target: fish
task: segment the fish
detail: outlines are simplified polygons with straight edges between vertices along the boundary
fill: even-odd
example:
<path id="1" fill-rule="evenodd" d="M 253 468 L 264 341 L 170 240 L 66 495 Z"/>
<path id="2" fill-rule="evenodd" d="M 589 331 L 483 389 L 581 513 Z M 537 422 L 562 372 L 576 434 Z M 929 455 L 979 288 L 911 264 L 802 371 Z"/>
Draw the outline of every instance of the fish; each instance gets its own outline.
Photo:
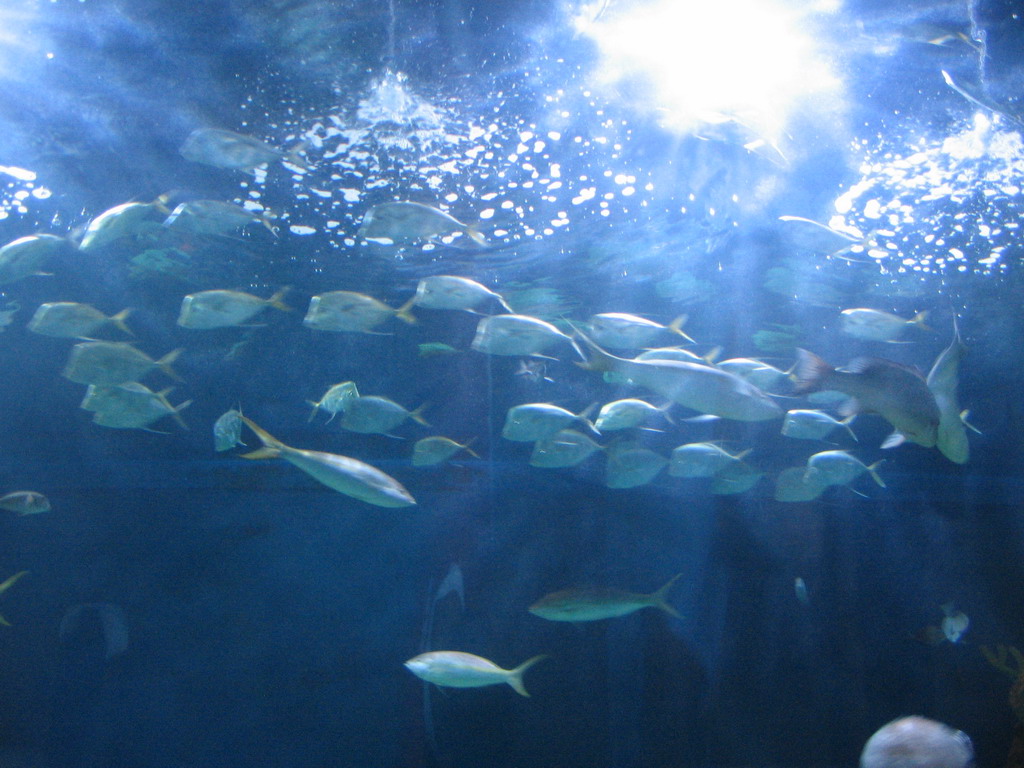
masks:
<path id="1" fill-rule="evenodd" d="M 513 669 L 509 670 L 501 668 L 489 660 L 473 654 L 457 651 L 432 651 L 415 656 L 404 663 L 404 666 L 422 680 L 442 687 L 471 688 L 502 684 L 508 684 L 518 693 L 526 698 L 530 696 L 523 684 L 523 675 L 529 668 L 548 657 L 547 655 L 534 656 Z"/>
<path id="2" fill-rule="evenodd" d="M 310 169 L 309 165 L 299 153 L 306 143 L 301 143 L 291 150 L 282 150 L 254 137 L 223 129 L 209 128 L 200 128 L 191 132 L 179 149 L 180 154 L 187 160 L 225 169 L 242 171 L 252 173 L 256 168 L 278 161 L 288 163 L 306 170 Z"/>
<path id="3" fill-rule="evenodd" d="M 957 396 L 957 389 L 959 381 L 959 365 L 967 349 L 961 340 L 955 316 L 954 317 L 954 336 L 950 343 L 936 359 L 926 378 L 926 384 L 934 396 L 939 412 L 939 421 L 936 440 L 936 448 L 948 459 L 958 464 L 965 464 L 969 458 L 969 447 L 966 431 L 966 411 L 961 411 Z"/>
<path id="4" fill-rule="evenodd" d="M 488 243 L 478 230 L 476 225 L 467 225 L 435 207 L 414 202 L 402 201 L 379 204 L 371 207 L 364 216 L 357 234 L 361 239 L 387 240 L 397 245 L 455 234 L 461 235 L 477 247 L 486 247 Z"/>
<path id="5" fill-rule="evenodd" d="M 346 381 L 331 386 L 324 394 L 318 402 L 308 401 L 306 403 L 312 406 L 312 410 L 307 421 L 312 421 L 318 410 L 324 410 L 331 414 L 328 424 L 339 412 L 343 412 L 347 403 L 359 397 L 358 389 L 354 381 Z"/>
<path id="6" fill-rule="evenodd" d="M 0 285 L 13 283 L 30 276 L 50 276 L 40 270 L 57 254 L 72 247 L 65 238 L 47 234 L 37 234 L 19 238 L 0 247 Z"/>
<path id="7" fill-rule="evenodd" d="M 595 406 L 590 406 L 579 414 L 575 414 L 561 407 L 546 403 L 530 403 L 514 406 L 508 410 L 502 432 L 502 437 L 509 440 L 524 442 L 535 442 L 548 437 L 578 421 L 596 432 L 588 417 Z"/>
<path id="8" fill-rule="evenodd" d="M 417 345 L 419 356 L 425 358 L 430 357 L 445 356 L 455 354 L 459 352 L 459 350 L 446 343 L 438 342 L 425 342 Z"/>
<path id="9" fill-rule="evenodd" d="M 791 467 L 781 471 L 776 478 L 774 500 L 781 502 L 805 502 L 817 499 L 830 485 L 823 481 L 818 471 L 807 467 Z"/>
<path id="10" fill-rule="evenodd" d="M 647 607 L 657 608 L 676 618 L 682 618 L 681 614 L 666 600 L 669 592 L 683 573 L 674 576 L 658 590 L 650 594 L 636 593 L 610 588 L 571 588 L 551 593 L 539 599 L 528 609 L 531 614 L 550 621 L 579 622 L 594 621 L 625 616 Z"/>
<path id="11" fill-rule="evenodd" d="M 671 476 L 687 478 L 713 477 L 735 463 L 741 462 L 744 457 L 750 453 L 752 449 L 748 449 L 734 455 L 714 443 L 708 442 L 697 442 L 677 446 L 672 452 L 668 472 Z"/>
<path id="12" fill-rule="evenodd" d="M 736 358 L 721 361 L 715 364 L 718 368 L 741 377 L 764 391 L 772 391 L 782 386 L 784 382 L 789 381 L 795 367 L 785 371 L 781 370 L 761 361 L 747 358 Z"/>
<path id="13" fill-rule="evenodd" d="M 603 450 L 601 446 L 582 433 L 569 429 L 564 429 L 547 438 L 537 441 L 534 445 L 529 462 L 530 466 L 545 468 L 559 468 L 575 466 L 583 462 L 596 451 Z"/>
<path id="14" fill-rule="evenodd" d="M 665 360 L 670 360 L 709 365 L 713 365 L 717 349 L 708 355 L 701 356 L 691 351 L 678 347 L 665 347 L 644 350 L 634 358 L 634 361 Z"/>
<path id="15" fill-rule="evenodd" d="M 119 205 L 105 211 L 92 219 L 87 226 L 78 245 L 79 249 L 86 252 L 95 250 L 118 240 L 138 233 L 146 223 L 160 224 L 171 212 L 166 206 L 168 198 L 165 194 L 150 203 L 130 202 Z"/>
<path id="16" fill-rule="evenodd" d="M 591 371 L 603 372 L 610 371 L 620 376 L 631 385 L 644 387 L 678 404 L 699 412 L 742 421 L 761 421 L 780 417 L 783 411 L 766 393 L 740 377 L 707 365 L 673 360 L 629 360 L 611 355 L 584 335 L 580 336 L 593 353 L 588 361 L 577 365 Z"/>
<path id="17" fill-rule="evenodd" d="M 16 301 L 7 302 L 3 310 L 0 310 L 0 332 L 3 332 L 6 327 L 12 324 L 14 316 L 19 312 L 21 307 L 20 303 Z"/>
<path id="18" fill-rule="evenodd" d="M 910 716 L 895 720 L 878 729 L 867 741 L 860 755 L 859 768 L 895 768 L 899 766 L 913 766 L 941 768 L 967 768 L 974 764 L 974 750 L 970 739 L 966 734 L 937 721 L 917 716 Z"/>
<path id="19" fill-rule="evenodd" d="M 424 426 L 431 426 L 423 417 L 422 412 L 429 406 L 426 402 L 411 412 L 388 398 L 376 396 L 358 396 L 345 401 L 341 424 L 342 428 L 355 432 L 367 434 L 388 434 L 407 419 L 411 419 Z"/>
<path id="20" fill-rule="evenodd" d="M 602 406 L 593 425 L 598 432 L 615 431 L 638 427 L 656 414 L 673 423 L 667 414 L 668 405 L 661 407 L 657 407 L 639 399 L 627 398 L 608 403 Z"/>
<path id="21" fill-rule="evenodd" d="M 797 392 L 806 392 L 818 389 L 840 390 L 852 398 L 841 407 L 841 415 L 846 416 L 861 412 L 876 412 L 891 424 L 895 431 L 882 443 L 882 448 L 896 447 L 907 440 L 928 448 L 936 445 L 940 415 L 937 403 L 924 378 L 913 369 L 882 358 L 858 358 L 850 362 L 845 369 L 835 369 L 818 356 L 804 349 L 797 349 Z"/>
<path id="22" fill-rule="evenodd" d="M 867 308 L 844 309 L 841 313 L 841 330 L 848 335 L 865 340 L 888 342 L 893 342 L 899 339 L 907 328 L 914 327 L 924 330 L 930 330 L 925 323 L 928 312 L 922 311 L 909 320 L 894 314 Z"/>
<path id="23" fill-rule="evenodd" d="M 180 203 L 164 221 L 164 226 L 170 229 L 192 234 L 225 236 L 253 223 L 260 223 L 276 236 L 276 231 L 267 212 L 261 213 L 237 205 L 216 200 L 201 199 Z"/>
<path id="24" fill-rule="evenodd" d="M 241 325 L 268 306 L 283 311 L 292 311 L 291 307 L 283 303 L 283 299 L 290 289 L 286 287 L 276 292 L 271 298 L 266 299 L 244 292 L 229 290 L 209 290 L 187 295 L 183 298 L 177 323 L 178 326 L 191 329 L 211 329 Z"/>
<path id="25" fill-rule="evenodd" d="M 856 441 L 857 437 L 852 430 L 851 425 L 857 414 L 851 415 L 842 420 L 838 420 L 820 410 L 796 410 L 786 411 L 782 431 L 783 435 L 800 439 L 822 440 L 839 427 L 845 428 L 851 437 Z"/>
<path id="26" fill-rule="evenodd" d="M 670 461 L 651 449 L 625 444 L 620 444 L 608 449 L 605 470 L 605 486 L 614 489 L 625 489 L 643 486 L 651 482 Z"/>
<path id="27" fill-rule="evenodd" d="M 476 281 L 467 278 L 447 275 L 425 277 L 418 282 L 414 299 L 415 305 L 423 308 L 474 311 L 477 306 L 490 299 L 496 300 L 506 312 L 514 312 L 502 296 Z"/>
<path id="28" fill-rule="evenodd" d="M 0 594 L 5 593 L 11 586 L 28 573 L 28 571 L 21 571 L 14 574 L 1 583 L 0 584 Z M 6 618 L 0 615 L 0 625 L 7 626 L 11 626 L 10 622 L 7 621 Z"/>
<path id="29" fill-rule="evenodd" d="M 172 416 L 182 428 L 187 430 L 189 426 L 180 418 L 180 412 L 191 405 L 192 401 L 188 400 L 177 406 L 172 406 L 165 397 L 173 390 L 167 389 L 160 392 L 154 392 L 144 385 L 137 382 L 128 382 L 120 385 L 110 386 L 90 385 L 80 407 L 94 412 L 92 422 L 102 426 L 124 429 L 143 429 L 164 416 Z"/>
<path id="30" fill-rule="evenodd" d="M 808 471 L 816 472 L 816 480 L 827 485 L 847 485 L 866 471 L 879 487 L 886 488 L 885 483 L 875 470 L 885 461 L 883 459 L 871 465 L 864 464 L 846 451 L 837 450 L 816 453 L 807 459 L 807 465 Z"/>
<path id="31" fill-rule="evenodd" d="M 794 580 L 794 593 L 797 600 L 800 604 L 806 606 L 810 604 L 808 589 L 804 579 L 800 577 L 796 577 Z"/>
<path id="32" fill-rule="evenodd" d="M 242 459 L 259 459 L 283 458 L 322 484 L 340 493 L 376 506 L 388 508 L 399 508 L 416 505 L 415 499 L 397 480 L 378 469 L 357 459 L 330 453 L 300 449 L 288 446 L 275 438 L 247 417 L 241 416 L 242 421 L 257 435 L 263 445 L 261 449 L 242 455 Z"/>
<path id="33" fill-rule="evenodd" d="M 72 302 L 41 303 L 27 325 L 28 330 L 34 333 L 59 338 L 86 338 L 107 325 L 111 325 L 130 335 L 134 335 L 125 322 L 133 310 L 128 307 L 109 317 L 90 305 Z"/>
<path id="34" fill-rule="evenodd" d="M 155 368 L 159 368 L 166 375 L 177 380 L 181 379 L 171 366 L 183 350 L 177 349 L 155 361 L 131 345 L 123 342 L 89 341 L 77 344 L 72 348 L 68 362 L 61 374 L 75 383 L 113 386 L 134 381 L 142 377 Z"/>
<path id="35" fill-rule="evenodd" d="M 940 625 L 943 635 L 949 642 L 954 643 L 959 642 L 969 626 L 970 622 L 968 616 L 961 611 L 957 610 L 954 603 L 948 602 L 940 606 L 944 616 Z"/>
<path id="36" fill-rule="evenodd" d="M 541 319 L 525 315 L 508 314 L 484 317 L 479 321 L 471 346 L 474 350 L 488 354 L 507 356 L 528 356 L 543 353 L 558 343 L 568 343 L 583 357 L 573 339 L 559 330 L 553 325 Z"/>
<path id="37" fill-rule="evenodd" d="M 753 487 L 765 473 L 741 461 L 736 461 L 729 464 L 711 477 L 710 492 L 717 495 L 728 495 L 742 493 Z"/>
<path id="38" fill-rule="evenodd" d="M 213 426 L 213 431 L 215 450 L 219 452 L 229 450 L 239 445 L 247 446 L 241 439 L 241 433 L 243 424 L 240 409 L 230 409 L 217 418 Z"/>
<path id="39" fill-rule="evenodd" d="M 674 333 L 695 344 L 694 340 L 680 329 L 687 319 L 686 315 L 679 316 L 668 325 L 663 325 L 638 316 L 624 313 L 604 313 L 591 316 L 587 323 L 590 338 L 595 342 L 605 347 L 619 349 L 634 349 L 647 346 L 663 332 Z"/>
<path id="40" fill-rule="evenodd" d="M 446 437 L 438 436 L 433 436 L 420 439 L 413 446 L 412 462 L 413 466 L 431 466 L 443 463 L 460 451 L 464 451 L 476 458 L 481 458 L 470 448 L 471 440 L 466 444 L 459 443 Z"/>
<path id="41" fill-rule="evenodd" d="M 33 491 L 14 491 L 0 497 L 0 509 L 15 512 L 22 516 L 43 513 L 51 511 L 51 505 L 47 497 L 41 493 Z"/>
<path id="42" fill-rule="evenodd" d="M 397 309 L 391 307 L 368 295 L 347 291 L 334 291 L 312 297 L 303 324 L 314 330 L 345 332 L 370 332 L 389 318 L 394 317 L 413 325 L 416 321 L 409 311 L 413 304 L 413 298 Z"/>

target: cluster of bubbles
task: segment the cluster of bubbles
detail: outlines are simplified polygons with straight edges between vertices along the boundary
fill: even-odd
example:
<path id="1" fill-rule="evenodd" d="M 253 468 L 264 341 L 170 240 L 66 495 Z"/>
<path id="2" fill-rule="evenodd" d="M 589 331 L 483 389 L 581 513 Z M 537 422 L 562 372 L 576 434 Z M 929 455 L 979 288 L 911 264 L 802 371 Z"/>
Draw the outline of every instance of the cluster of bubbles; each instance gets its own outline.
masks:
<path id="1" fill-rule="evenodd" d="M 32 171 L 18 167 L 0 165 L 0 221 L 13 216 L 27 216 L 30 212 L 32 202 L 49 199 L 52 194 L 51 190 L 45 186 L 37 183 L 37 174 Z"/>

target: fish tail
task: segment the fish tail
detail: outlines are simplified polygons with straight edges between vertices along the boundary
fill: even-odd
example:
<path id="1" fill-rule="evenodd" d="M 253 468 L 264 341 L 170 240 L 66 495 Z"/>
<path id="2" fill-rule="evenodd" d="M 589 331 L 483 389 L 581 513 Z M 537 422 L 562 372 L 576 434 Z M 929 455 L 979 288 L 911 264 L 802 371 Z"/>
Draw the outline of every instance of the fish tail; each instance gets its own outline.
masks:
<path id="1" fill-rule="evenodd" d="M 525 688 L 523 681 L 523 676 L 525 671 L 537 663 L 547 658 L 548 654 L 543 654 L 532 657 L 514 669 L 509 671 L 507 681 L 508 683 L 516 692 L 525 697 L 531 697 Z"/>
<path id="2" fill-rule="evenodd" d="M 286 447 L 282 442 L 275 438 L 248 418 L 244 416 L 239 416 L 242 420 L 257 436 L 262 442 L 264 447 L 248 454 L 244 454 L 243 458 L 259 459 L 262 458 L 275 458 L 279 455 L 282 448 Z"/>
<path id="3" fill-rule="evenodd" d="M 468 238 L 477 245 L 482 247 L 486 247 L 490 244 L 488 242 L 479 231 L 479 223 L 466 226 L 465 233 Z"/>
<path id="4" fill-rule="evenodd" d="M 834 370 L 826 361 L 808 350 L 797 348 L 796 375 L 795 387 L 797 392 L 807 392 L 819 389 L 824 381 Z"/>
<path id="5" fill-rule="evenodd" d="M 300 153 L 304 152 L 310 146 L 310 139 L 304 139 L 295 145 L 287 149 L 282 157 L 282 161 L 295 165 L 307 171 L 312 170 L 312 166 Z"/>
<path id="6" fill-rule="evenodd" d="M 718 358 L 722 354 L 722 349 L 720 346 L 716 346 L 701 358 L 709 367 L 714 367 Z"/>
<path id="7" fill-rule="evenodd" d="M 962 424 L 967 428 L 979 435 L 983 434 L 980 430 L 973 425 L 968 422 L 968 418 L 970 414 L 970 411 L 965 409 L 959 414 L 959 418 Z"/>
<path id="8" fill-rule="evenodd" d="M 867 467 L 867 470 L 875 482 L 882 488 L 887 488 L 884 482 L 877 472 L 877 468 L 886 461 L 882 459 Z"/>
<path id="9" fill-rule="evenodd" d="M 14 574 L 0 584 L 0 595 L 4 592 L 22 577 L 28 573 L 28 571 L 22 571 Z M 10 625 L 5 622 L 8 627 Z"/>
<path id="10" fill-rule="evenodd" d="M 736 461 L 741 461 L 748 455 L 753 451 L 753 448 L 748 448 L 731 457 Z"/>
<path id="11" fill-rule="evenodd" d="M 411 314 L 411 310 L 416 302 L 416 297 L 415 295 L 401 306 L 395 310 L 395 316 L 401 320 L 409 324 L 414 324 L 418 323 L 417 318 Z"/>
<path id="12" fill-rule="evenodd" d="M 461 449 L 477 459 L 481 458 L 479 454 L 472 450 L 471 445 L 476 442 L 477 438 L 474 437 L 469 439 L 466 443 L 461 446 Z"/>
<path id="13" fill-rule="evenodd" d="M 284 286 L 272 295 L 267 301 L 268 305 L 280 310 L 289 312 L 294 311 L 292 307 L 283 302 L 284 297 L 290 292 L 291 288 L 290 286 Z"/>
<path id="14" fill-rule="evenodd" d="M 601 372 L 614 369 L 614 361 L 617 359 L 604 350 L 588 337 L 574 325 L 570 323 L 574 330 L 577 337 L 582 339 L 585 344 L 592 352 L 592 356 L 588 359 L 582 353 L 578 345 L 573 341 L 573 345 L 583 359 L 582 363 L 577 361 L 576 365 L 586 370 Z"/>
<path id="15" fill-rule="evenodd" d="M 513 315 L 515 312 L 505 299 L 499 293 L 493 293 L 502 308 L 507 312 Z"/>
<path id="16" fill-rule="evenodd" d="M 667 327 L 668 330 L 682 337 L 691 343 L 697 343 L 691 337 L 682 330 L 683 325 L 688 321 L 688 314 L 682 314 L 673 320 Z"/>
<path id="17" fill-rule="evenodd" d="M 180 426 L 188 432 L 189 428 L 185 421 L 181 418 L 180 413 L 192 404 L 193 400 L 190 399 L 185 401 L 173 409 L 173 417 Z"/>
<path id="18" fill-rule="evenodd" d="M 172 365 L 183 352 L 183 347 L 172 351 L 156 362 L 156 366 L 160 368 L 167 376 L 178 381 L 183 381 L 182 379 L 172 367 Z"/>
<path id="19" fill-rule="evenodd" d="M 855 441 L 859 441 L 852 429 L 851 426 L 857 415 L 855 412 L 839 422 L 848 432 Z"/>
<path id="20" fill-rule="evenodd" d="M 922 330 L 928 331 L 932 331 L 932 328 L 925 324 L 929 312 L 926 310 L 916 314 L 908 323 L 916 326 Z"/>
<path id="21" fill-rule="evenodd" d="M 600 437 L 601 434 L 590 417 L 599 404 L 597 401 L 587 406 L 584 410 L 577 414 L 577 418 L 596 435 Z"/>
<path id="22" fill-rule="evenodd" d="M 125 324 L 126 320 L 134 310 L 130 308 L 125 308 L 109 318 L 109 321 L 120 330 L 130 335 L 134 335 L 133 331 Z"/>
<path id="23" fill-rule="evenodd" d="M 165 215 L 170 215 L 171 211 L 167 206 L 172 196 L 172 192 L 166 192 L 157 197 L 151 204 L 155 207 L 158 212 Z"/>
<path id="24" fill-rule="evenodd" d="M 310 400 L 306 400 L 306 403 L 312 407 L 311 413 L 307 419 L 307 423 L 312 422 L 316 415 L 320 407 L 320 404 L 316 402 Z"/>
<path id="25" fill-rule="evenodd" d="M 654 606 L 664 611 L 674 617 L 682 619 L 683 618 L 676 608 L 667 602 L 667 597 L 668 593 L 674 585 L 683 574 L 679 572 L 665 584 L 651 595 L 651 601 Z"/>
<path id="26" fill-rule="evenodd" d="M 411 412 L 409 414 L 409 418 L 426 427 L 431 427 L 430 423 L 423 418 L 422 413 L 432 405 L 428 402 L 425 402 Z"/>

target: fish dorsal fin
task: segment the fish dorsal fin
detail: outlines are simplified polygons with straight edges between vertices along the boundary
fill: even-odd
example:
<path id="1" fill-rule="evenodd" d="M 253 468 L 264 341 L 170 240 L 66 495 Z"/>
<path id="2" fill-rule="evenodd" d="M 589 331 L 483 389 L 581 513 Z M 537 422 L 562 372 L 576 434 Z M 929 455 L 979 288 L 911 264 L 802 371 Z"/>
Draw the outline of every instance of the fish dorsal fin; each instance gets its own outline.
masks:
<path id="1" fill-rule="evenodd" d="M 906 436 L 897 431 L 895 431 L 887 437 L 880 446 L 881 449 L 889 449 L 897 447 L 903 444 L 906 440 Z"/>

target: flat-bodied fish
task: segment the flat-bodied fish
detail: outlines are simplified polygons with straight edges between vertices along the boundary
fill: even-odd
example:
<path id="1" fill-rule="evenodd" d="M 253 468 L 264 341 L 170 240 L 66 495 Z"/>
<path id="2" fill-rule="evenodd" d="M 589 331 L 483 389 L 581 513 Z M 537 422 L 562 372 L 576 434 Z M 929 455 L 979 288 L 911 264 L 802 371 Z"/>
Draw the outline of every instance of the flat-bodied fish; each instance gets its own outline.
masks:
<path id="1" fill-rule="evenodd" d="M 251 173 L 255 168 L 277 161 L 286 162 L 307 170 L 310 166 L 298 153 L 303 145 L 288 151 L 282 150 L 254 137 L 223 129 L 201 128 L 193 131 L 186 139 L 179 151 L 184 158 L 191 161 L 225 169 L 238 170 Z"/>
<path id="2" fill-rule="evenodd" d="M 501 668 L 489 660 L 476 655 L 457 651 L 434 651 L 421 654 L 405 662 L 404 666 L 421 679 L 442 687 L 471 688 L 508 683 L 520 695 L 530 697 L 523 684 L 523 676 L 526 670 L 548 656 L 542 655 L 533 657 L 511 670 Z"/>
<path id="3" fill-rule="evenodd" d="M 678 446 L 672 451 L 668 474 L 677 477 L 691 478 L 704 477 L 713 477 L 733 464 L 740 463 L 744 457 L 750 453 L 751 448 L 734 455 L 714 443 L 708 442 L 696 442 Z"/>
<path id="4" fill-rule="evenodd" d="M 920 312 L 909 320 L 893 314 L 868 308 L 854 308 L 841 311 L 841 329 L 846 334 L 860 339 L 887 342 L 897 341 L 908 327 L 915 327 L 925 330 L 930 330 L 925 324 L 927 311 Z"/>
<path id="5" fill-rule="evenodd" d="M 659 589 L 649 594 L 637 593 L 611 588 L 573 588 L 562 590 L 546 595 L 530 606 L 529 613 L 550 621 L 580 622 L 601 620 L 624 616 L 647 607 L 659 608 L 675 618 L 682 618 L 678 611 L 666 601 L 668 593 L 682 574 L 675 576 Z"/>
<path id="6" fill-rule="evenodd" d="M 486 239 L 480 234 L 475 225 L 467 225 L 435 207 L 414 202 L 405 201 L 379 204 L 372 207 L 364 216 L 358 232 L 359 237 L 365 239 L 385 239 L 397 244 L 401 244 L 456 234 L 460 234 L 478 247 L 488 246 Z"/>
<path id="7" fill-rule="evenodd" d="M 548 403 L 531 403 L 514 406 L 508 410 L 501 435 L 508 440 L 524 442 L 534 442 L 548 437 L 578 421 L 593 430 L 594 428 L 588 418 L 593 409 L 593 405 L 578 414 Z"/>
<path id="8" fill-rule="evenodd" d="M 603 450 L 601 446 L 585 435 L 577 431 L 569 429 L 564 429 L 547 438 L 537 441 L 534 445 L 529 462 L 531 466 L 545 468 L 561 468 L 575 466 L 583 462 L 596 451 Z"/>
<path id="9" fill-rule="evenodd" d="M 602 406 L 594 423 L 594 427 L 598 432 L 622 430 L 641 426 L 653 416 L 659 415 L 671 423 L 671 419 L 667 416 L 667 406 L 657 407 L 639 399 L 627 398 L 608 403 Z"/>
<path id="10" fill-rule="evenodd" d="M 240 409 L 230 409 L 220 416 L 213 425 L 213 431 L 215 450 L 220 452 L 232 449 L 239 445 L 245 446 L 241 439 L 242 422 Z"/>
<path id="11" fill-rule="evenodd" d="M 508 313 L 514 312 L 502 296 L 483 285 L 470 279 L 456 276 L 441 275 L 423 278 L 418 283 L 414 301 L 417 306 L 430 309 L 440 309 L 473 311 L 481 304 L 490 299 L 497 301 Z"/>
<path id="12" fill-rule="evenodd" d="M 957 395 L 959 365 L 967 350 L 960 337 L 955 316 L 954 317 L 954 335 L 952 340 L 935 361 L 926 379 L 927 386 L 934 396 L 938 407 L 940 416 L 937 434 L 936 446 L 945 457 L 954 463 L 963 464 L 969 460 L 969 447 L 965 426 L 966 412 L 961 411 Z"/>
<path id="13" fill-rule="evenodd" d="M 667 326 L 638 316 L 624 313 L 603 313 L 592 315 L 587 323 L 590 337 L 597 343 L 608 348 L 636 349 L 647 346 L 663 332 L 675 333 L 693 344 L 693 340 L 681 330 L 688 316 L 682 315 Z"/>
<path id="14" fill-rule="evenodd" d="M 856 436 L 850 427 L 856 415 L 851 415 L 842 420 L 838 420 L 820 410 L 796 410 L 787 411 L 782 428 L 782 435 L 802 439 L 822 440 L 839 427 L 845 428 L 851 437 L 856 441 Z"/>
<path id="15" fill-rule="evenodd" d="M 804 349 L 797 349 L 798 362 L 797 375 L 797 389 L 802 392 L 823 389 L 842 391 L 852 398 L 841 409 L 842 416 L 863 412 L 876 412 L 887 420 L 895 430 L 882 444 L 883 448 L 896 447 L 907 439 L 924 447 L 933 447 L 936 443 L 940 414 L 935 398 L 924 379 L 918 372 L 895 362 L 879 358 L 858 358 L 850 362 L 845 369 L 835 369 L 821 358 Z"/>
<path id="16" fill-rule="evenodd" d="M 276 232 L 267 214 L 256 212 L 234 204 L 216 200 L 195 200 L 179 204 L 164 221 L 164 227 L 192 234 L 226 236 L 250 224 L 260 223 L 276 236 Z"/>
<path id="17" fill-rule="evenodd" d="M 670 461 L 653 450 L 637 446 L 617 445 L 608 449 L 605 470 L 605 486 L 614 489 L 625 489 L 639 487 L 650 483 Z"/>
<path id="18" fill-rule="evenodd" d="M 734 358 L 719 362 L 715 365 L 723 370 L 738 375 L 764 391 L 774 391 L 780 388 L 789 380 L 794 370 L 783 371 L 759 360 L 744 358 Z"/>
<path id="19" fill-rule="evenodd" d="M 341 426 L 350 431 L 367 434 L 388 434 L 407 419 L 411 419 L 424 426 L 431 426 L 422 416 L 422 412 L 429 406 L 426 402 L 411 412 L 388 398 L 377 396 L 359 396 L 345 401 Z"/>
<path id="20" fill-rule="evenodd" d="M 331 386 L 324 394 L 318 402 L 306 401 L 313 408 L 307 421 L 312 421 L 318 410 L 323 410 L 331 414 L 327 423 L 331 421 L 339 412 L 343 412 L 347 403 L 359 397 L 358 389 L 354 381 L 346 381 Z"/>
<path id="21" fill-rule="evenodd" d="M 89 385 L 80 407 L 94 412 L 93 422 L 102 426 L 125 429 L 143 429 L 164 416 L 172 416 L 182 428 L 188 430 L 187 426 L 180 416 L 180 412 L 192 404 L 191 400 L 186 401 L 177 406 L 172 406 L 166 398 L 172 389 L 155 392 L 137 382 L 129 382 L 124 384 L 113 386 Z"/>
<path id="22" fill-rule="evenodd" d="M 110 324 L 128 335 L 134 335 L 125 322 L 132 310 L 127 308 L 109 317 L 90 305 L 72 302 L 55 302 L 40 304 L 27 326 L 28 330 L 38 334 L 62 338 L 86 338 Z"/>
<path id="23" fill-rule="evenodd" d="M 713 476 L 712 475 L 710 489 L 713 494 L 720 495 L 728 495 L 742 493 L 753 487 L 763 476 L 763 472 L 741 461 L 731 463 Z"/>
<path id="24" fill-rule="evenodd" d="M 353 458 L 330 453 L 293 448 L 282 443 L 243 415 L 241 420 L 254 431 L 263 444 L 263 448 L 241 456 L 248 459 L 283 458 L 324 485 L 340 493 L 380 507 L 397 508 L 415 505 L 416 501 L 406 489 L 396 480 L 375 467 Z"/>
<path id="25" fill-rule="evenodd" d="M 409 311 L 413 304 L 414 298 L 397 309 L 391 307 L 368 295 L 347 291 L 334 291 L 312 297 L 303 324 L 315 330 L 343 332 L 370 332 L 389 318 L 394 317 L 412 325 L 416 320 Z"/>
<path id="26" fill-rule="evenodd" d="M 65 238 L 47 234 L 37 234 L 19 238 L 0 247 L 0 285 L 13 283 L 30 276 L 48 274 L 41 271 L 51 258 L 62 251 L 72 247 Z"/>
<path id="27" fill-rule="evenodd" d="M 114 386 L 138 380 L 155 368 L 159 368 L 166 375 L 177 380 L 181 380 L 171 366 L 183 350 L 177 349 L 169 353 L 159 360 L 154 360 L 128 343 L 121 342 L 89 341 L 77 344 L 73 347 L 62 375 L 76 383 Z"/>
<path id="28" fill-rule="evenodd" d="M 210 329 L 242 325 L 265 308 L 270 307 L 283 311 L 292 311 L 290 307 L 283 303 L 283 299 L 290 289 L 286 287 L 276 292 L 271 298 L 266 299 L 244 292 L 229 290 L 208 290 L 188 295 L 183 298 L 177 324 L 182 327 L 192 329 Z"/>
<path id="29" fill-rule="evenodd" d="M 804 502 L 817 499 L 830 484 L 822 480 L 819 473 L 806 467 L 791 467 L 780 472 L 776 479 L 774 499 L 781 502 Z"/>
<path id="30" fill-rule="evenodd" d="M 524 315 L 508 314 L 484 317 L 479 322 L 470 348 L 488 354 L 507 356 L 524 356 L 537 355 L 546 351 L 556 344 L 567 343 L 579 352 L 574 340 L 551 324 L 541 319 Z"/>
<path id="31" fill-rule="evenodd" d="M 880 487 L 885 488 L 885 483 L 875 470 L 885 461 L 883 459 L 871 465 L 866 465 L 846 451 L 836 450 L 816 453 L 807 459 L 807 469 L 810 478 L 826 485 L 847 485 L 862 474 L 868 473 Z"/>
<path id="32" fill-rule="evenodd" d="M 51 504 L 45 495 L 34 491 L 14 491 L 0 497 L 0 508 L 23 515 L 29 515 L 47 512 L 51 510 Z"/>
<path id="33" fill-rule="evenodd" d="M 783 411 L 767 394 L 742 378 L 710 366 L 674 360 L 629 360 L 613 356 L 581 334 L 592 353 L 590 361 L 577 364 L 589 370 L 601 372 L 609 371 L 632 385 L 644 387 L 676 403 L 699 412 L 742 421 L 761 421 L 780 417 Z"/>
<path id="34" fill-rule="evenodd" d="M 413 447 L 412 462 L 413 466 L 432 466 L 445 462 L 459 452 L 463 451 L 476 458 L 481 458 L 470 448 L 471 440 L 466 444 L 462 444 L 443 436 L 433 436 L 418 440 Z"/>
<path id="35" fill-rule="evenodd" d="M 150 203 L 132 202 L 122 204 L 101 213 L 90 221 L 79 243 L 79 249 L 83 251 L 94 250 L 122 238 L 136 234 L 147 224 L 156 225 L 166 219 L 170 212 L 166 207 L 167 197 L 163 196 Z"/>

